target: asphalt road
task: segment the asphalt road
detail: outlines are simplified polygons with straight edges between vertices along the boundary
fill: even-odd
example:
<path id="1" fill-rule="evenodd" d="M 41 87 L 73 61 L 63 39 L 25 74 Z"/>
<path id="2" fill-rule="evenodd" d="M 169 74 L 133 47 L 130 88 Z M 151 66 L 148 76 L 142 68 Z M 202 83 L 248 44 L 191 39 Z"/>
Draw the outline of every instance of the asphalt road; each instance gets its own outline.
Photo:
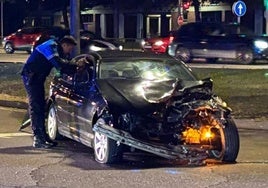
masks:
<path id="1" fill-rule="evenodd" d="M 60 187 L 113 188 L 123 188 L 127 187 L 140 188 L 164 188 L 189 187 L 206 188 L 210 187 L 221 188 L 264 188 L 268 187 L 268 152 L 267 148 L 268 142 L 268 124 L 263 122 L 259 122 L 252 120 L 235 120 L 239 128 L 240 140 L 240 151 L 236 164 L 220 164 L 210 160 L 206 166 L 184 166 L 177 162 L 171 161 L 151 155 L 127 153 L 120 164 L 108 166 L 95 162 L 93 155 L 93 150 L 83 145 L 67 139 L 59 140 L 59 145 L 53 149 L 47 150 L 36 150 L 31 147 L 32 139 L 30 128 L 28 127 L 22 132 L 17 131 L 27 111 L 0 107 L 0 187 L 6 188 L 17 187 L 44 187 L 49 188 Z"/>

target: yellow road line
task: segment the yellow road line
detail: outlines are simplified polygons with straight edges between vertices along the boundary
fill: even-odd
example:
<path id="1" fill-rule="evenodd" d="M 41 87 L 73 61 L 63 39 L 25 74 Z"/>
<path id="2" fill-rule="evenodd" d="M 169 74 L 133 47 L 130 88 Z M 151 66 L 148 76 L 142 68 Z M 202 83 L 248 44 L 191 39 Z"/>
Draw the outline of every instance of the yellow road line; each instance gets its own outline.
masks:
<path id="1" fill-rule="evenodd" d="M 30 136 L 33 134 L 27 133 L 0 133 L 0 138 L 5 138 L 20 137 L 26 136 Z"/>

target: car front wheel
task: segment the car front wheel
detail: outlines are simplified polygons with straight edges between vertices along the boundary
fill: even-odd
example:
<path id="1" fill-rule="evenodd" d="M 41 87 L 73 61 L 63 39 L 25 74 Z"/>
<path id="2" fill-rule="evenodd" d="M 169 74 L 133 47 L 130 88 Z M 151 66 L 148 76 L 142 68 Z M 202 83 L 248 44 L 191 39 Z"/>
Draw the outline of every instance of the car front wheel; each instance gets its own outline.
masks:
<path id="1" fill-rule="evenodd" d="M 180 47 L 176 50 L 175 57 L 181 60 L 186 63 L 190 62 L 191 58 L 190 50 L 184 47 Z"/>
<path id="2" fill-rule="evenodd" d="M 218 160 L 222 160 L 223 162 L 234 163 L 237 157 L 239 150 L 239 136 L 237 128 L 234 121 L 231 119 L 227 119 L 225 125 L 214 132 L 215 135 L 218 135 L 218 138 L 220 138 L 219 143 L 218 142 L 219 146 L 218 149 L 209 151 L 209 156 Z"/>
<path id="3" fill-rule="evenodd" d="M 118 146 L 115 140 L 113 140 L 108 137 L 104 134 L 97 132 L 95 132 L 94 137 L 94 152 L 95 160 L 100 163 L 110 164 L 113 163 L 120 161 L 122 157 L 121 149 L 121 145 Z M 100 118 L 97 122 L 97 123 L 104 124 L 106 123 L 104 119 L 102 118 Z"/>
<path id="4" fill-rule="evenodd" d="M 6 43 L 6 46 L 5 44 L 4 49 L 7 54 L 11 54 L 14 53 L 15 50 L 14 49 L 12 44 L 10 43 Z"/>
<path id="5" fill-rule="evenodd" d="M 245 64 L 251 64 L 253 62 L 253 58 L 254 59 L 252 50 L 249 48 L 244 47 L 240 48 L 238 51 L 237 49 L 237 53 L 236 58 L 238 63 Z"/>

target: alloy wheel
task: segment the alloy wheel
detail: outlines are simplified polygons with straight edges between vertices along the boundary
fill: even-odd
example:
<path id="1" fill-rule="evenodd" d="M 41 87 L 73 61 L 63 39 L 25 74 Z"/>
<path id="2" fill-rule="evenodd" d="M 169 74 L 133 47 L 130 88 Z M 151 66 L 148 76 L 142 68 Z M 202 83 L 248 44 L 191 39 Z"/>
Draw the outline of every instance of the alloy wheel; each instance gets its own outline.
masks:
<path id="1" fill-rule="evenodd" d="M 52 106 L 49 111 L 48 115 L 47 124 L 47 129 L 48 135 L 51 140 L 56 140 L 58 132 L 57 122 L 55 108 Z"/>
<path id="2" fill-rule="evenodd" d="M 101 162 L 105 161 L 107 157 L 108 147 L 108 137 L 106 135 L 96 132 L 95 131 L 94 144 L 95 156 L 97 161 Z"/>

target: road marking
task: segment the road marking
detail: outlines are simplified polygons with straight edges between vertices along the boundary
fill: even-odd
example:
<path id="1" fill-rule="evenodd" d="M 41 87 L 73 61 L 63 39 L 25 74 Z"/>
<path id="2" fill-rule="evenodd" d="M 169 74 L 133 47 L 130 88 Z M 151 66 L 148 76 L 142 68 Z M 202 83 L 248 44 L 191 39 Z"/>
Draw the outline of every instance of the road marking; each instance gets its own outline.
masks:
<path id="1" fill-rule="evenodd" d="M 26 136 L 30 136 L 33 134 L 27 133 L 0 133 L 0 138 L 5 138 L 20 137 Z"/>

